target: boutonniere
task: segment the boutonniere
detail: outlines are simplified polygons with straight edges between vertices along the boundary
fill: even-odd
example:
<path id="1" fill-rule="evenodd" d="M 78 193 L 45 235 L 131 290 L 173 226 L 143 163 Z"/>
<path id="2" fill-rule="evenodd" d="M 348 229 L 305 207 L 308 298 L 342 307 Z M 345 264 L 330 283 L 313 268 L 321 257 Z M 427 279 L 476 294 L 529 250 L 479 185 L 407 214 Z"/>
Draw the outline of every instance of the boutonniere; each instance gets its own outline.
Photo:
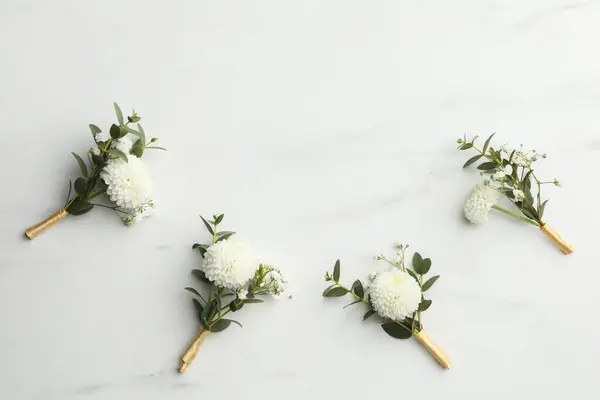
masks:
<path id="1" fill-rule="evenodd" d="M 126 225 L 130 225 L 152 214 L 154 207 L 151 197 L 152 181 L 141 159 L 146 149 L 166 149 L 152 145 L 159 139 L 154 137 L 147 141 L 145 133 L 139 122 L 142 118 L 134 111 L 125 120 L 119 107 L 115 102 L 114 107 L 117 118 L 117 124 L 112 124 L 108 132 L 103 132 L 97 125 L 89 125 L 95 145 L 82 157 L 76 153 L 72 153 L 81 171 L 81 176 L 69 183 L 69 190 L 65 204 L 62 208 L 43 221 L 27 229 L 25 233 L 29 239 L 33 239 L 40 233 L 49 228 L 70 214 L 76 216 L 85 214 L 97 206 L 112 209 L 120 216 Z M 108 206 L 95 203 L 93 199 L 106 193 L 112 204 Z M 136 123 L 136 130 L 131 126 Z"/>
<path id="2" fill-rule="evenodd" d="M 323 297 L 340 297 L 350 294 L 355 300 L 343 308 L 360 303 L 369 308 L 363 316 L 363 322 L 377 313 L 382 329 L 389 335 L 397 339 L 408 339 L 413 337 L 427 349 L 444 368 L 450 368 L 450 360 L 443 350 L 434 343 L 423 327 L 422 320 L 422 314 L 431 306 L 432 300 L 424 298 L 424 293 L 430 289 L 441 276 L 437 275 L 425 280 L 425 275 L 429 272 L 432 264 L 431 259 L 422 257 L 419 253 L 414 253 L 412 260 L 412 269 L 407 267 L 405 263 L 405 253 L 408 246 L 397 244 L 397 259 L 391 260 L 380 253 L 374 259 L 386 262 L 386 268 L 371 273 L 367 279 L 363 281 L 356 279 L 350 288 L 340 283 L 340 260 L 336 261 L 332 275 L 328 271 L 325 276 L 325 281 L 332 283 L 323 293 Z"/>
<path id="3" fill-rule="evenodd" d="M 198 250 L 203 258 L 201 268 L 192 270 L 192 274 L 204 285 L 203 295 L 196 289 L 190 287 L 184 288 L 196 296 L 192 300 L 195 307 L 200 324 L 200 330 L 180 359 L 179 371 L 184 372 L 197 355 L 200 345 L 208 333 L 220 332 L 228 328 L 232 323 L 242 326 L 238 321 L 225 317 L 240 310 L 247 304 L 263 303 L 259 296 L 270 295 L 275 298 L 279 298 L 284 290 L 284 280 L 280 270 L 270 265 L 262 263 L 260 259 L 248 245 L 228 240 L 236 232 L 226 231 L 218 231 L 218 227 L 224 218 L 224 214 L 213 215 L 213 220 L 208 221 L 201 217 L 204 224 L 211 238 L 210 244 L 195 244 L 191 247 Z"/>
<path id="4" fill-rule="evenodd" d="M 538 153 L 534 150 L 526 150 L 522 148 L 514 149 L 505 144 L 498 150 L 489 145 L 494 135 L 493 133 L 484 143 L 481 149 L 475 145 L 476 137 L 469 141 L 464 137 L 457 140 L 459 150 L 473 150 L 479 153 L 465 162 L 464 168 L 481 161 L 477 168 L 486 179 L 473 189 L 464 206 L 464 215 L 472 224 L 483 224 L 487 222 L 489 210 L 493 209 L 537 227 L 549 238 L 555 243 L 564 254 L 571 254 L 573 250 L 572 246 L 563 240 L 558 233 L 547 224 L 543 218 L 548 199 L 542 200 L 541 190 L 544 185 L 551 184 L 560 188 L 559 182 L 555 179 L 551 181 L 544 181 L 535 174 L 534 164 L 540 159 L 545 159 L 547 155 Z M 516 213 L 497 205 L 498 200 L 503 197 L 515 207 Z"/>

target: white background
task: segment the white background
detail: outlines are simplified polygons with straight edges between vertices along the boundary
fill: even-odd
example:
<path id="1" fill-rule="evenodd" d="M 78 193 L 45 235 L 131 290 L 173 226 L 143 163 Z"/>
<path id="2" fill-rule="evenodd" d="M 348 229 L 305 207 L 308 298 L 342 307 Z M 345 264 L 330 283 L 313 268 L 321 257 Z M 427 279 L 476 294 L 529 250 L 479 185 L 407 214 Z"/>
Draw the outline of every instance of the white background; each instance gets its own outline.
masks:
<path id="1" fill-rule="evenodd" d="M 599 356 L 597 224 L 600 81 L 600 4 L 592 1 L 340 1 L 29 1 L 3 0 L 0 6 L 0 131 L 2 135 L 0 221 L 0 397 L 4 399 L 164 399 L 443 398 L 484 399 L 594 397 Z M 129 229 L 109 210 L 97 209 L 83 217 L 69 217 L 31 242 L 23 237 L 24 229 L 59 208 L 78 169 L 70 151 L 83 154 L 93 145 L 87 126 L 90 122 L 107 129 L 114 120 L 112 101 L 140 113 L 148 136 L 158 136 L 168 152 L 147 152 L 144 157 L 155 179 L 157 215 Z M 234 230 L 287 273 L 293 298 L 245 308 L 236 316 L 244 325 L 207 338 L 197 359 L 183 376 L 176 372 L 178 357 L 199 328 L 186 286 L 199 286 L 189 273 L 201 260 L 190 244 L 208 240 L 198 214 L 208 215 L 225 212 L 224 228 Z M 425 328 L 452 358 L 453 369 L 443 371 L 417 342 L 390 339 L 374 321 L 362 322 L 360 305 L 341 311 L 346 299 L 322 299 L 323 275 L 341 257 L 343 280 L 349 283 L 380 266 L 371 258 L 378 249 L 390 253 L 397 239 L 433 259 L 432 271 L 443 276 L 429 293 L 434 304 L 424 315 Z M 504 141 L 549 153 L 537 170 L 545 179 L 559 178 L 565 188 L 548 187 L 547 221 L 575 246 L 575 253 L 566 258 L 536 228 L 496 213 L 485 227 L 469 226 L 460 215 L 463 202 L 479 175 L 460 168 L 471 154 L 454 150 L 457 136 L 497 133 L 496 147 Z"/>

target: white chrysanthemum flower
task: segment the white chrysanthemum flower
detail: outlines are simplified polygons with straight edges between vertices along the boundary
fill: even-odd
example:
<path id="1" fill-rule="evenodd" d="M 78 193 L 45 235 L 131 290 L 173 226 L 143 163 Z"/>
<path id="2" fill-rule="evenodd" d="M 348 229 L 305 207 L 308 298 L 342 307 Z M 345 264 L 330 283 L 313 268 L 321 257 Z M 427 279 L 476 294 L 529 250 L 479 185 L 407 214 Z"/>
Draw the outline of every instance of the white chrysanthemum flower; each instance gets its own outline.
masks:
<path id="1" fill-rule="evenodd" d="M 248 290 L 245 288 L 243 288 L 239 290 L 237 294 L 239 299 L 242 300 L 248 299 L 247 298 Z"/>
<path id="2" fill-rule="evenodd" d="M 105 142 L 111 139 L 109 132 L 98 132 L 97 134 L 96 132 L 94 139 L 95 137 L 96 142 Z"/>
<path id="3" fill-rule="evenodd" d="M 124 137 L 118 139 L 112 142 L 111 147 L 111 148 L 119 150 L 124 153 L 128 155 L 130 153 L 134 143 L 128 136 L 124 136 Z"/>
<path id="4" fill-rule="evenodd" d="M 381 317 L 397 320 L 402 320 L 410 316 L 417 310 L 421 300 L 421 290 L 419 285 L 411 275 L 399 269 L 395 268 L 388 271 L 379 273 L 370 286 L 369 291 L 370 300 L 374 309 Z"/>
<path id="5" fill-rule="evenodd" d="M 152 182 L 142 161 L 137 157 L 130 155 L 127 162 L 120 159 L 113 159 L 106 165 L 100 173 L 100 176 L 108 186 L 107 193 L 111 200 L 124 209 L 135 209 L 150 200 L 150 195 L 152 187 Z"/>
<path id="6" fill-rule="evenodd" d="M 493 188 L 485 184 L 478 184 L 473 189 L 464 206 L 464 215 L 472 224 L 483 224 L 487 222 L 488 218 L 488 214 L 492 206 L 497 202 L 499 195 Z"/>
<path id="7" fill-rule="evenodd" d="M 209 247 L 204 256 L 204 262 L 202 268 L 207 278 L 215 283 L 217 286 L 227 288 L 236 291 L 245 285 L 254 275 L 261 262 L 248 245 L 231 242 L 227 240 L 223 240 Z"/>

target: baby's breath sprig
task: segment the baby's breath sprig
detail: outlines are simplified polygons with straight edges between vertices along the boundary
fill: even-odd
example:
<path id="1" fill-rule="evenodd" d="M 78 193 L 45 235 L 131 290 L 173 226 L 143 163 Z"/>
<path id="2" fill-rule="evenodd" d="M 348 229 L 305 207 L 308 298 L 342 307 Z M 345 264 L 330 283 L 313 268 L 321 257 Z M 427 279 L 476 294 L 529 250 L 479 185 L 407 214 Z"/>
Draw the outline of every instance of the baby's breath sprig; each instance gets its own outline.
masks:
<path id="1" fill-rule="evenodd" d="M 211 239 L 209 244 L 195 243 L 192 248 L 198 250 L 203 259 L 202 269 L 193 269 L 192 274 L 205 286 L 204 295 L 191 286 L 184 289 L 197 296 L 192 299 L 201 327 L 198 334 L 182 356 L 180 362 L 179 371 L 184 372 L 197 355 L 199 347 L 208 332 L 215 333 L 220 332 L 228 328 L 232 323 L 243 327 L 238 321 L 225 317 L 240 310 L 247 304 L 263 303 L 257 296 L 271 295 L 275 298 L 279 298 L 284 291 L 284 280 L 280 270 L 270 265 L 262 263 L 249 246 L 228 241 L 236 232 L 218 230 L 219 224 L 224 220 L 224 214 L 213 215 L 213 220 L 208 220 L 201 216 L 204 225 L 210 235 Z"/>
<path id="2" fill-rule="evenodd" d="M 429 273 L 432 263 L 430 258 L 424 258 L 417 252 L 413 253 L 412 268 L 407 268 L 405 260 L 405 253 L 408 245 L 397 244 L 397 258 L 391 260 L 380 252 L 376 255 L 374 259 L 384 261 L 388 264 L 387 268 L 378 272 L 372 272 L 367 281 L 355 280 L 349 288 L 340 282 L 341 270 L 340 260 L 336 261 L 332 273 L 326 272 L 325 281 L 330 283 L 323 293 L 323 297 L 340 297 L 350 294 L 354 300 L 343 308 L 362 303 L 368 308 L 363 317 L 363 322 L 376 314 L 380 317 L 381 328 L 389 335 L 398 339 L 408 339 L 414 336 L 435 358 L 443 367 L 450 368 L 450 360 L 441 348 L 434 343 L 424 329 L 422 322 L 422 313 L 430 308 L 432 301 L 424 297 L 424 293 L 430 289 L 441 275 L 436 275 L 426 280 L 425 275 Z"/>
<path id="3" fill-rule="evenodd" d="M 536 175 L 534 165 L 538 160 L 547 158 L 546 154 L 539 153 L 534 150 L 525 150 L 522 145 L 517 149 L 510 148 L 508 144 L 504 144 L 498 150 L 491 146 L 491 141 L 495 134 L 491 134 L 486 140 L 481 149 L 475 145 L 478 135 L 469 141 L 465 136 L 457 140 L 459 150 L 472 150 L 479 153 L 468 159 L 462 167 L 466 168 L 481 161 L 477 168 L 485 178 L 483 182 L 475 187 L 466 202 L 464 208 L 465 217 L 472 223 L 477 224 L 486 223 L 490 209 L 494 209 L 521 221 L 537 227 L 557 245 L 563 253 L 568 254 L 573 252 L 572 246 L 565 242 L 543 219 L 546 206 L 549 200 L 542 198 L 542 185 L 552 184 L 560 188 L 560 184 L 556 178 L 551 181 L 544 181 Z M 518 212 L 508 210 L 496 204 L 499 197 L 503 197 L 515 207 Z"/>
<path id="4" fill-rule="evenodd" d="M 141 118 L 134 109 L 126 121 L 119 106 L 113 103 L 118 123 L 112 124 L 108 132 L 104 132 L 94 124 L 89 125 L 94 144 L 83 158 L 73 151 L 72 154 L 81 170 L 81 176 L 69 182 L 69 189 L 65 205 L 59 210 L 43 221 L 27 229 L 25 233 L 28 238 L 32 239 L 61 220 L 69 214 L 76 216 L 86 214 L 96 206 L 112 209 L 122 218 L 127 226 L 153 214 L 154 204 L 150 196 L 151 182 L 144 165 L 140 160 L 146 149 L 166 149 L 152 145 L 159 139 L 154 137 L 147 141 L 144 130 L 139 122 Z M 107 194 L 113 205 L 108 206 L 92 202 L 94 198 Z M 135 123 L 137 130 L 131 126 Z"/>

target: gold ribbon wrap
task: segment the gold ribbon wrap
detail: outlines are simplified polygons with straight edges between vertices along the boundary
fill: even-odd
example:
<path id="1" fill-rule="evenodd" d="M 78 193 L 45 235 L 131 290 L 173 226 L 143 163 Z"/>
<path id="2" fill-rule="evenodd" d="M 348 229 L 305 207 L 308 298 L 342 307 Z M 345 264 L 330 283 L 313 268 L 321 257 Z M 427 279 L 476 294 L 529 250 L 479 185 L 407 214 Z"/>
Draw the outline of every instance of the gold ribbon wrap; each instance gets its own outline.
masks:
<path id="1" fill-rule="evenodd" d="M 183 373 L 196 357 L 200 346 L 204 340 L 205 336 L 209 331 L 203 328 L 202 328 L 197 335 L 192 343 L 188 347 L 180 359 L 179 372 Z"/>
<path id="2" fill-rule="evenodd" d="M 540 229 L 549 239 L 555 243 L 564 254 L 568 255 L 573 252 L 573 246 L 568 243 L 554 230 L 547 224 L 544 223 L 540 228 Z"/>
<path id="3" fill-rule="evenodd" d="M 438 362 L 438 363 L 448 370 L 452 366 L 449 358 L 446 354 L 438 345 L 434 343 L 430 336 L 423 330 L 421 330 L 413 336 L 429 351 Z"/>
<path id="4" fill-rule="evenodd" d="M 32 240 L 38 235 L 44 231 L 48 229 L 67 216 L 68 212 L 64 208 L 57 211 L 41 222 L 30 227 L 25 231 L 25 235 L 31 240 Z"/>

